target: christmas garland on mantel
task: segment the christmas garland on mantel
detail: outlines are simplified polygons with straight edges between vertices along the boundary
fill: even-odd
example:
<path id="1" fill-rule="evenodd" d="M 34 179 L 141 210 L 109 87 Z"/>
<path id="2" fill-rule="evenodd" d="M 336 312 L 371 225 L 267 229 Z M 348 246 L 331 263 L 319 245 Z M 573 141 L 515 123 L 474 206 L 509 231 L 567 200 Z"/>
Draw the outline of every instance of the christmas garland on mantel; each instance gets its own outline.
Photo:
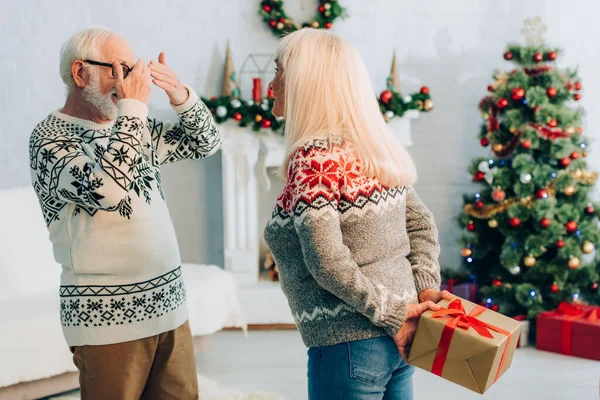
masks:
<path id="1" fill-rule="evenodd" d="M 267 96 L 263 98 L 262 83 L 260 78 L 253 78 L 252 100 L 245 100 L 241 98 L 237 77 L 233 64 L 233 60 L 229 44 L 227 46 L 222 88 L 220 97 L 202 98 L 202 100 L 207 106 L 213 115 L 216 122 L 222 124 L 232 120 L 236 121 L 240 127 L 250 127 L 255 133 L 263 129 L 269 129 L 279 134 L 283 134 L 284 121 L 273 116 L 272 111 L 274 100 L 272 92 L 268 89 Z M 396 117 L 402 117 L 407 111 L 414 110 L 428 112 L 434 107 L 429 92 L 428 86 L 421 87 L 420 91 L 407 96 L 401 95 L 399 77 L 395 54 L 394 54 L 391 70 L 386 82 L 387 89 L 380 93 L 378 100 L 383 117 L 387 122 Z"/>

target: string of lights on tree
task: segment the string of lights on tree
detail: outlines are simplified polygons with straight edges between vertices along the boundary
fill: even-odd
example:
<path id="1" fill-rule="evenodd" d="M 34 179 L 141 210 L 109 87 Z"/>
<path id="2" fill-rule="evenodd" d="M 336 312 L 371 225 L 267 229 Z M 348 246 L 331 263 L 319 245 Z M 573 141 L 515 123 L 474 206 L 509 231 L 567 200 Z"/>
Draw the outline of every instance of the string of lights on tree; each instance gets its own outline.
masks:
<path id="1" fill-rule="evenodd" d="M 482 284 L 483 304 L 512 316 L 524 314 L 533 319 L 541 311 L 555 308 L 560 301 L 584 301 L 599 304 L 598 285 L 600 264 L 596 246 L 600 241 L 600 229 L 598 225 L 599 207 L 588 200 L 589 193 L 597 179 L 597 173 L 588 170 L 586 161 L 588 143 L 583 133 L 581 108 L 571 106 L 581 99 L 582 85 L 575 71 L 558 69 L 555 63 L 559 58 L 560 50 L 546 46 L 540 38 L 544 28 L 538 20 L 527 22 L 525 29 L 528 41 L 526 46 L 510 45 L 503 57 L 521 67 L 508 72 L 498 71 L 494 74 L 495 82 L 488 86 L 489 93 L 479 104 L 483 119 L 479 137 L 482 147 L 491 147 L 493 157 L 474 159 L 469 168 L 473 181 L 483 187 L 475 195 L 464 195 L 465 207 L 458 220 L 465 231 L 460 241 L 463 246 L 461 253 L 472 279 Z"/>

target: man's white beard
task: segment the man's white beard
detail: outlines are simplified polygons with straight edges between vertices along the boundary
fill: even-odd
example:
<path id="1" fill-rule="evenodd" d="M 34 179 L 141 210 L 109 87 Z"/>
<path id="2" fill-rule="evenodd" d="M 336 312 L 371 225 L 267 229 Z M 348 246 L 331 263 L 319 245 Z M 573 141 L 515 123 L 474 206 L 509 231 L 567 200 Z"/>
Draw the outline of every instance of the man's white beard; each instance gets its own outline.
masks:
<path id="1" fill-rule="evenodd" d="M 116 119 L 117 115 L 117 107 L 113 104 L 112 95 L 116 93 L 116 89 L 111 90 L 108 94 L 103 94 L 101 93 L 99 77 L 97 73 L 92 73 L 90 83 L 83 88 L 84 99 L 90 103 L 105 117 L 111 119 Z"/>

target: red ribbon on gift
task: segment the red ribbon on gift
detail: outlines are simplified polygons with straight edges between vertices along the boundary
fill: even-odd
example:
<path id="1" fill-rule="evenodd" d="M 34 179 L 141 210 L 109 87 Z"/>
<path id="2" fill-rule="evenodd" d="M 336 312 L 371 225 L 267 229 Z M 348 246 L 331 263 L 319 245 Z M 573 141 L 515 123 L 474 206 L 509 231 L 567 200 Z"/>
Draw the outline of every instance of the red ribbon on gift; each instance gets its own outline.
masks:
<path id="1" fill-rule="evenodd" d="M 561 353 L 567 355 L 571 354 L 572 335 L 573 321 L 584 319 L 592 323 L 597 323 L 600 319 L 600 307 L 594 307 L 588 310 L 583 309 L 579 306 L 566 302 L 561 302 L 557 310 L 548 313 L 550 315 L 555 316 L 559 316 L 563 319 L 561 341 Z"/>
<path id="2" fill-rule="evenodd" d="M 443 368 L 445 364 L 454 332 L 458 328 L 467 330 L 471 327 L 481 336 L 489 338 L 494 338 L 490 330 L 500 333 L 507 336 L 507 341 L 495 379 L 495 382 L 500 376 L 510 343 L 511 333 L 507 331 L 475 318 L 488 309 L 478 304 L 468 315 L 466 312 L 460 299 L 454 299 L 447 307 L 433 313 L 432 318 L 449 317 L 453 317 L 445 325 L 439 341 L 431 372 L 438 376 L 442 376 Z"/>

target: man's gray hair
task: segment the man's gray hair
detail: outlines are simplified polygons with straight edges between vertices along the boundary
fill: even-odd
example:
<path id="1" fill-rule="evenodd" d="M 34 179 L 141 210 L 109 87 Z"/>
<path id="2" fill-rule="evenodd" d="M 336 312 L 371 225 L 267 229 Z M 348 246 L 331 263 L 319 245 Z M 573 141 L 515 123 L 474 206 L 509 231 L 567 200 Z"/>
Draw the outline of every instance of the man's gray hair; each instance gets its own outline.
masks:
<path id="1" fill-rule="evenodd" d="M 112 31 L 106 28 L 98 27 L 93 27 L 77 32 L 66 41 L 62 46 L 60 52 L 60 65 L 59 69 L 61 77 L 66 86 L 67 94 L 69 94 L 74 85 L 74 80 L 71 71 L 72 63 L 76 60 L 92 59 L 96 61 L 110 62 L 112 60 L 98 60 L 101 46 L 105 40 L 111 37 L 121 37 L 118 33 Z"/>

